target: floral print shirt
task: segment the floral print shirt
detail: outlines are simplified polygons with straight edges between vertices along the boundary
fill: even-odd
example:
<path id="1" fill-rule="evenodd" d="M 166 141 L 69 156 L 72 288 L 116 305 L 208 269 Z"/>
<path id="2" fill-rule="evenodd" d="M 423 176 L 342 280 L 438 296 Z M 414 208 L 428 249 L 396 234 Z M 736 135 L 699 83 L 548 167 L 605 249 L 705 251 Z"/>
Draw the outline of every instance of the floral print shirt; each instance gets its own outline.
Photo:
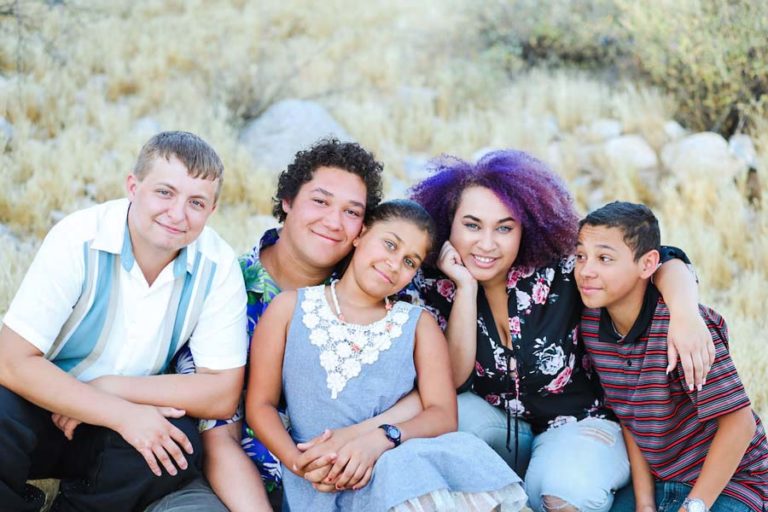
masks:
<path id="1" fill-rule="evenodd" d="M 574 278 L 575 256 L 569 256 L 539 268 L 512 267 L 507 275 L 508 319 L 511 347 L 503 345 L 482 287 L 478 287 L 477 350 L 474 371 L 458 392 L 470 390 L 506 412 L 511 417 L 529 422 L 535 433 L 588 417 L 615 418 L 605 405 L 601 386 L 578 333 L 578 327 L 583 306 Z M 435 316 L 442 329 L 446 328 L 455 292 L 455 284 L 437 269 L 421 268 L 406 292 L 412 301 L 422 305 Z M 689 263 L 683 251 L 673 247 L 662 247 L 662 261 L 677 258 Z"/>
<path id="2" fill-rule="evenodd" d="M 582 305 L 573 274 L 575 258 L 571 256 L 540 268 L 511 267 L 507 278 L 510 348 L 503 345 L 482 287 L 478 288 L 477 348 L 475 370 L 459 391 L 471 390 L 493 405 L 502 408 L 511 416 L 529 422 L 535 433 L 589 416 L 613 418 L 604 405 L 602 392 L 577 332 Z M 435 315 L 442 328 L 446 328 L 455 290 L 454 283 L 436 270 L 425 269 L 414 278 L 413 284 L 427 309 Z"/>

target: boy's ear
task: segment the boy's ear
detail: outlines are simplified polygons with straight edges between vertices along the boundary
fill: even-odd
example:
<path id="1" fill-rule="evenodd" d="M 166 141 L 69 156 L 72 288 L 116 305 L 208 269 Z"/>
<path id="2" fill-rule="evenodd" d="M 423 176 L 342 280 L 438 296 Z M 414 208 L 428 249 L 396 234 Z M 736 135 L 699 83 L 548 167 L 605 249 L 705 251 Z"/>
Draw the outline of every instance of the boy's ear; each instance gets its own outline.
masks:
<path id="1" fill-rule="evenodd" d="M 641 256 L 639 262 L 641 270 L 641 277 L 644 279 L 650 278 L 659 266 L 660 259 L 660 255 L 658 250 L 651 250 Z"/>
<path id="2" fill-rule="evenodd" d="M 281 205 L 282 209 L 285 214 L 288 214 L 291 208 L 291 202 L 287 199 L 282 199 L 281 201 Z"/>

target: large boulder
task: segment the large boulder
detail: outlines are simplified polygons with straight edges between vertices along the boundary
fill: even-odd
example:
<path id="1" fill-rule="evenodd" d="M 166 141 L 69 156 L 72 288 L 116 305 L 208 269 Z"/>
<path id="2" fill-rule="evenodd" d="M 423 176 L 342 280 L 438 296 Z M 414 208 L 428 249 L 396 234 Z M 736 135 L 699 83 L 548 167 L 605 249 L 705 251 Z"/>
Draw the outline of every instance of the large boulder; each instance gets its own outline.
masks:
<path id="1" fill-rule="evenodd" d="M 646 140 L 637 135 L 626 135 L 613 138 L 607 141 L 604 146 L 604 153 L 607 160 L 608 164 L 615 168 L 630 170 L 639 170 L 652 169 L 658 167 L 658 159 L 656 153 Z"/>
<path id="2" fill-rule="evenodd" d="M 731 154 L 735 157 L 740 160 L 750 169 L 757 169 L 757 152 L 751 138 L 745 134 L 735 134 L 730 138 L 728 143 Z"/>
<path id="3" fill-rule="evenodd" d="M 292 161 L 298 151 L 308 148 L 321 138 L 335 137 L 342 141 L 353 141 L 353 139 L 339 123 L 333 118 L 323 106 L 312 101 L 293 99 L 287 99 L 274 104 L 259 117 L 245 126 L 240 135 L 240 141 L 247 149 L 256 167 L 274 171 L 282 171 Z"/>
<path id="4" fill-rule="evenodd" d="M 596 143 L 617 137 L 621 135 L 623 131 L 623 126 L 620 121 L 613 119 L 602 118 L 594 121 L 587 127 L 582 128 L 583 135 L 587 142 L 592 143 Z"/>
<path id="5" fill-rule="evenodd" d="M 729 148 L 728 142 L 719 134 L 711 132 L 702 132 L 687 136 L 667 144 L 662 148 L 661 157 L 664 167 L 680 180 L 684 181 L 689 179 L 706 180 L 714 184 L 721 184 L 732 180 L 739 171 L 744 169 L 745 163 L 734 157 Z"/>

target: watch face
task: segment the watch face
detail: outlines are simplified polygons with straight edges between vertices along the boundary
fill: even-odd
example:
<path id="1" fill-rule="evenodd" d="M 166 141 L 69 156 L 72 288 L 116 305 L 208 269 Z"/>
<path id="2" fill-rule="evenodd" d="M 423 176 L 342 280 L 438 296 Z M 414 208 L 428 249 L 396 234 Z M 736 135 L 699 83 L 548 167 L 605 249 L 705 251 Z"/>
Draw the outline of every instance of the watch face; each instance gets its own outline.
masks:
<path id="1" fill-rule="evenodd" d="M 702 500 L 698 499 L 687 499 L 684 503 L 685 510 L 688 512 L 708 512 L 705 504 Z"/>
<path id="2" fill-rule="evenodd" d="M 395 426 L 391 425 L 382 425 L 381 427 L 384 431 L 387 438 L 397 446 L 400 444 L 401 433 L 399 429 Z"/>

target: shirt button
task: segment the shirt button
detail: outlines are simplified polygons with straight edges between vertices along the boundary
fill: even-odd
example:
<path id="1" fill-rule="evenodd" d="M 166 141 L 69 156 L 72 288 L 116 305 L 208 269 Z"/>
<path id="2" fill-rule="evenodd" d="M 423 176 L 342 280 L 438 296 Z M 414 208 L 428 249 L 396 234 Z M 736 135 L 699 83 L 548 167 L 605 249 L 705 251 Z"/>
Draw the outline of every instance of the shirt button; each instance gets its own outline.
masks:
<path id="1" fill-rule="evenodd" d="M 627 360 L 627 366 L 630 367 L 632 366 L 632 362 L 631 360 Z"/>

